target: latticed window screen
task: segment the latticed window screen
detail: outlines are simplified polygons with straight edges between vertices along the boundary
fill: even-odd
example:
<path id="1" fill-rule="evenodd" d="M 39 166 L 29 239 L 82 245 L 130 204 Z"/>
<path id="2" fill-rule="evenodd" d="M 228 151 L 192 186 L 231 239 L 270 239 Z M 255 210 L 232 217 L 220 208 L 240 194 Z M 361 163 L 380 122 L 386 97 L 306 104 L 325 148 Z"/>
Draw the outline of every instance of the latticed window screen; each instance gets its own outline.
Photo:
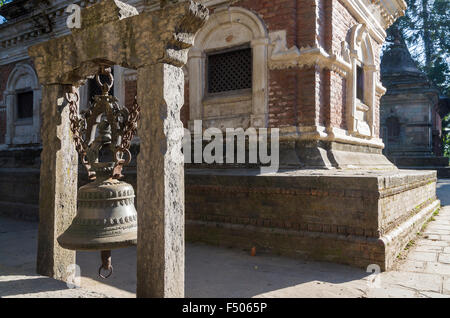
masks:
<path id="1" fill-rule="evenodd" d="M 216 93 L 239 90 L 244 89 L 248 89 L 252 87 L 252 48 L 245 48 L 224 52 L 220 52 L 207 55 L 207 81 L 208 93 Z"/>

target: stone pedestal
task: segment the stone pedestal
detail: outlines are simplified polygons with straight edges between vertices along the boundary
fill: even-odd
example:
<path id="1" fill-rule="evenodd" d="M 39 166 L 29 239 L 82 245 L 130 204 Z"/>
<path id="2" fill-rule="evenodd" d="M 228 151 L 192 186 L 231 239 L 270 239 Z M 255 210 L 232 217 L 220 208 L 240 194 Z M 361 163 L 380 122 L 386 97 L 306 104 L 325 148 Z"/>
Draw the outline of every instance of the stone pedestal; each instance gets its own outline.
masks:
<path id="1" fill-rule="evenodd" d="M 398 255 L 440 205 L 436 197 L 436 172 L 402 170 L 389 172 L 367 171 L 345 171 L 293 170 L 267 175 L 259 175 L 259 170 L 226 170 L 218 171 L 189 169 L 186 174 L 186 207 L 187 223 L 186 236 L 189 241 L 199 241 L 222 246 L 233 246 L 249 250 L 254 247 L 261 252 L 266 251 L 294 257 L 336 262 L 366 268 L 371 264 L 377 264 L 383 270 L 390 269 Z"/>
<path id="2" fill-rule="evenodd" d="M 285 141 L 280 143 L 280 166 L 288 168 L 317 169 L 367 169 L 394 170 L 398 169 L 382 154 L 382 148 L 361 144 L 351 144 L 333 141 L 309 140 L 295 140 L 293 141 Z"/>

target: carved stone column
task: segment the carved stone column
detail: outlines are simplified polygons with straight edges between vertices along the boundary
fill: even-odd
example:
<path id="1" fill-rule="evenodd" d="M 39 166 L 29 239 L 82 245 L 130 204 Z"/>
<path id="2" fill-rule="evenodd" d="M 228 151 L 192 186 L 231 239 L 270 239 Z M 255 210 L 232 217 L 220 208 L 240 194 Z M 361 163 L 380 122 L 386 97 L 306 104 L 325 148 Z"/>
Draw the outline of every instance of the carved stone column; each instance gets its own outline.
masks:
<path id="1" fill-rule="evenodd" d="M 184 222 L 184 169 L 183 164 L 184 158 L 181 152 L 183 129 L 180 119 L 180 110 L 184 103 L 184 75 L 182 69 L 168 64 L 157 64 L 152 66 L 147 66 L 138 70 L 138 102 L 141 107 L 141 118 L 139 126 L 140 148 L 137 171 L 138 196 L 137 200 L 138 208 L 138 240 L 137 263 L 137 297 L 184 297 L 184 265 L 185 261 Z"/>
<path id="2" fill-rule="evenodd" d="M 205 54 L 201 50 L 192 48 L 189 53 L 189 97 L 190 115 L 189 128 L 193 130 L 194 120 L 203 120 L 203 105 L 202 105 L 204 94 L 204 64 L 206 59 Z"/>
<path id="3" fill-rule="evenodd" d="M 69 112 L 68 105 L 64 98 L 64 85 L 45 85 L 43 91 L 42 109 L 43 119 L 41 131 L 43 149 L 41 156 L 40 185 L 40 213 L 37 264 L 37 270 L 39 274 L 66 281 L 67 275 L 66 270 L 68 265 L 75 263 L 75 252 L 61 248 L 57 242 L 57 238 L 70 224 L 76 213 L 78 162 L 78 156 L 73 145 L 70 129 Z"/>
<path id="4" fill-rule="evenodd" d="M 268 108 L 267 104 L 268 86 L 267 80 L 268 76 L 268 70 L 266 66 L 268 56 L 267 48 L 270 40 L 263 38 L 252 40 L 251 44 L 253 51 L 253 93 L 252 91 L 253 98 L 251 122 L 251 126 L 257 128 L 266 128 L 268 124 Z"/>

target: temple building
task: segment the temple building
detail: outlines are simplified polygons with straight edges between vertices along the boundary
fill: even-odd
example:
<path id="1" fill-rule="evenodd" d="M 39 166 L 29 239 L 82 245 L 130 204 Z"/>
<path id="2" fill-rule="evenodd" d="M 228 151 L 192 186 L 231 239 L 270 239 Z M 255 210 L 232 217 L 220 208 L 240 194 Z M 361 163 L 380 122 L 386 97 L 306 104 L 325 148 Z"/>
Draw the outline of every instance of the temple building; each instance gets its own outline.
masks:
<path id="1" fill-rule="evenodd" d="M 246 144 L 255 136 L 249 129 L 279 131 L 278 147 L 280 170 L 270 173 L 261 173 L 258 162 L 218 163 L 211 165 L 201 160 L 185 165 L 186 240 L 229 246 L 307 258 L 343 263 L 366 268 L 371 264 L 378 264 L 383 271 L 392 268 L 398 254 L 439 206 L 436 196 L 436 172 L 400 170 L 382 153 L 385 146 L 380 135 L 381 126 L 380 99 L 387 92 L 380 79 L 380 57 L 387 30 L 406 9 L 405 0 L 202 0 L 210 15 L 208 21 L 196 34 L 185 67 L 185 99 L 180 118 L 185 127 L 195 135 L 196 123 L 201 122 L 200 133 L 211 127 L 221 131 L 240 128 L 247 131 Z M 55 69 L 55 74 L 46 73 L 50 65 L 43 65 L 42 43 L 72 34 L 66 23 L 69 14 L 65 10 L 72 2 L 91 9 L 97 1 L 50 0 L 45 2 L 16 0 L 2 7 L 0 12 L 8 21 L 0 26 L 0 214 L 37 220 L 39 213 L 39 188 L 40 170 L 46 163 L 40 161 L 41 141 L 49 136 L 42 135 L 41 101 L 42 77 L 66 76 L 62 69 Z M 115 80 L 112 91 L 122 105 L 131 106 L 137 91 L 138 72 L 116 61 L 108 61 L 108 52 L 96 52 L 95 45 L 89 53 L 111 64 Z M 427 155 L 433 154 L 432 140 L 433 103 L 428 106 L 418 106 L 414 114 L 414 125 L 398 130 L 388 130 L 387 134 L 408 138 L 410 131 L 421 131 L 416 153 Z M 78 88 L 81 108 L 86 107 L 95 92 L 93 78 L 83 78 L 82 85 L 68 81 Z M 140 13 L 159 9 L 160 4 L 171 5 L 184 1 L 146 1 L 130 0 L 125 2 L 136 7 Z M 136 169 L 132 168 L 125 174 L 136 187 Z M 66 47 L 72 57 L 78 57 L 78 46 Z M 139 153 L 139 139 L 135 139 L 133 152 Z M 404 118 L 394 112 L 393 118 L 403 124 Z M 28 54 L 28 47 L 34 47 L 34 60 Z M 119 0 L 103 0 L 118 4 Z M 76 67 L 67 63 L 63 67 Z"/>
<path id="2" fill-rule="evenodd" d="M 384 54 L 381 63 L 381 79 L 388 92 L 381 98 L 381 132 L 385 147 L 384 152 L 391 161 L 399 167 L 414 169 L 437 169 L 440 176 L 446 176 L 448 171 L 449 159 L 443 156 L 442 133 L 442 120 L 449 112 L 444 99 L 440 98 L 439 90 L 433 85 L 424 73 L 418 69 L 401 36 L 397 36 L 394 42 Z"/>

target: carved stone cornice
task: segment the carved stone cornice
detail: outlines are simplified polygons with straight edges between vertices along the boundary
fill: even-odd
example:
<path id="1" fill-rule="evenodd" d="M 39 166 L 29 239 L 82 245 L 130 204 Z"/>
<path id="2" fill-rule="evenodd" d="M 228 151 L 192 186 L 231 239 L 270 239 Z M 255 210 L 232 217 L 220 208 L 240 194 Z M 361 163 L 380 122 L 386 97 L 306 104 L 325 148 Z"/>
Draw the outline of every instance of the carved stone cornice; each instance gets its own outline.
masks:
<path id="1" fill-rule="evenodd" d="M 402 0 L 340 0 L 342 4 L 346 7 L 359 23 L 366 25 L 369 33 L 375 41 L 382 45 L 386 37 L 386 33 L 385 31 L 398 17 L 403 16 L 406 9 L 406 3 Z M 375 6 L 379 14 L 379 17 L 371 12 L 370 5 Z"/>
<path id="2" fill-rule="evenodd" d="M 95 73 L 100 62 L 104 65 L 119 65 L 124 67 L 137 69 L 142 67 L 159 63 L 166 63 L 181 67 L 187 62 L 187 50 L 192 44 L 195 33 L 201 28 L 208 18 L 208 9 L 193 1 L 188 1 L 166 7 L 151 13 L 146 12 L 120 20 L 116 14 L 114 21 L 110 21 L 115 9 L 104 11 L 105 7 L 109 5 L 113 7 L 116 0 L 104 0 L 100 3 L 85 10 L 82 16 L 105 18 L 110 22 L 99 25 L 88 23 L 85 28 L 75 31 L 71 34 L 29 47 L 29 53 L 33 60 L 42 85 L 47 85 L 56 83 L 79 86 L 90 76 Z"/>
<path id="3" fill-rule="evenodd" d="M 295 67 L 301 68 L 306 67 L 317 66 L 321 68 L 328 69 L 339 73 L 342 77 L 346 77 L 348 73 L 352 69 L 351 64 L 344 60 L 344 58 L 339 54 L 334 53 L 330 54 L 324 49 L 318 45 L 313 47 L 309 46 L 303 47 L 299 49 L 295 46 L 288 49 L 286 45 L 286 35 L 285 31 L 278 31 L 270 34 L 271 44 L 272 47 L 268 63 L 270 69 L 283 69 Z"/>
<path id="4" fill-rule="evenodd" d="M 309 141 L 317 141 L 338 142 L 348 144 L 363 146 L 368 146 L 374 148 L 383 149 L 385 145 L 381 139 L 374 137 L 367 139 L 356 137 L 351 134 L 346 130 L 333 127 L 327 127 L 319 125 L 315 125 L 311 126 L 303 126 L 295 127 L 297 126 L 283 127 L 279 128 L 280 137 L 280 141 L 294 141 L 298 140 Z"/>
<path id="5" fill-rule="evenodd" d="M 403 0 L 392 0 L 391 2 L 392 4 L 389 8 L 385 2 L 386 1 L 378 0 L 370 0 L 371 2 L 379 7 L 381 13 L 380 13 L 383 18 L 385 21 L 385 27 L 386 29 L 390 27 L 395 21 L 395 20 L 404 15 L 405 9 L 406 11 L 407 6 L 406 2 Z M 394 10 L 393 12 L 391 11 Z"/>
<path id="6" fill-rule="evenodd" d="M 95 4 L 101 0 L 80 1 L 82 0 L 53 0 L 50 5 L 41 5 L 38 10 L 27 12 L 0 25 L 0 65 L 4 65 L 27 59 L 28 57 L 27 47 L 38 43 L 47 41 L 51 38 L 58 37 L 70 34 L 70 30 L 65 23 L 68 15 L 65 11 L 70 4 L 76 4 L 83 8 Z M 140 12 L 144 6 L 144 0 L 129 0 L 127 3 L 135 6 Z"/>

